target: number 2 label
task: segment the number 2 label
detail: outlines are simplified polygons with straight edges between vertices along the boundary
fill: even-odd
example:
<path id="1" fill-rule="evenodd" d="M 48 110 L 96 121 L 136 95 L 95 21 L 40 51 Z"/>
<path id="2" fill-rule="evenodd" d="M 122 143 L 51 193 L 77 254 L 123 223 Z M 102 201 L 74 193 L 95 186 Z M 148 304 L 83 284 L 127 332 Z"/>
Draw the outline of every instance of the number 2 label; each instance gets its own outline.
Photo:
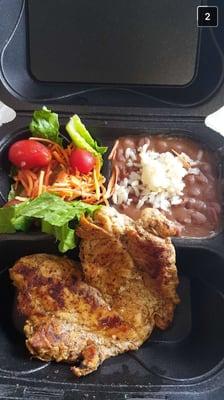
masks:
<path id="1" fill-rule="evenodd" d="M 197 23 L 198 27 L 217 27 L 218 25 L 218 7 L 216 6 L 198 6 L 197 9 Z"/>

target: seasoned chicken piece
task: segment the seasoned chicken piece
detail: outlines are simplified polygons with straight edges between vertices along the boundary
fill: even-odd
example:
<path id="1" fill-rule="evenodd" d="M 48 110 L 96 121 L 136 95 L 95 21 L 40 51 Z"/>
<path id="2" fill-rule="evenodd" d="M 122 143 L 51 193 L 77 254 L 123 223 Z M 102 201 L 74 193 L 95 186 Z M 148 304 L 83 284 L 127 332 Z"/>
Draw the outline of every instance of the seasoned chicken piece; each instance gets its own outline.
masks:
<path id="1" fill-rule="evenodd" d="M 176 225 L 171 221 L 166 218 L 158 209 L 148 208 L 146 208 L 142 210 L 140 219 L 137 222 L 137 226 L 141 227 L 147 231 L 152 233 L 163 238 L 180 235 L 181 231 L 181 227 Z"/>
<path id="2" fill-rule="evenodd" d="M 81 237 L 80 256 L 82 266 L 66 258 L 43 254 L 22 257 L 10 271 L 10 276 L 18 290 L 18 309 L 27 318 L 24 329 L 27 338 L 26 344 L 31 353 L 42 360 L 50 360 L 74 362 L 73 373 L 78 376 L 85 375 L 93 371 L 107 358 L 126 351 L 137 349 L 150 335 L 155 325 L 164 330 L 173 319 L 174 309 L 179 300 L 176 291 L 178 281 L 175 263 L 175 250 L 168 235 L 177 233 L 176 227 L 159 213 L 145 210 L 139 220 L 135 221 L 109 207 L 103 207 L 91 218 L 82 218 L 77 233 Z"/>
<path id="3" fill-rule="evenodd" d="M 24 327 L 24 331 L 27 338 L 26 344 L 31 353 L 41 359 L 46 361 L 50 360 L 76 362 L 72 370 L 78 376 L 85 375 L 95 370 L 104 359 L 124 351 L 136 349 L 140 343 L 138 336 L 134 329 L 126 322 L 104 301 L 99 291 L 81 280 L 81 274 L 79 265 L 65 257 L 61 257 L 45 254 L 37 254 L 20 258 L 10 271 L 10 276 L 19 291 L 17 308 L 27 319 Z"/>
<path id="4" fill-rule="evenodd" d="M 110 305 L 137 330 L 140 338 L 144 340 L 150 335 L 155 325 L 164 330 L 172 322 L 175 305 L 180 301 L 175 291 L 178 284 L 177 272 L 175 262 L 175 250 L 169 237 L 162 238 L 151 233 L 151 215 L 153 229 L 157 228 L 167 234 L 169 232 L 173 234 L 178 232 L 173 223 L 168 221 L 163 215 L 160 222 L 155 223 L 155 213 L 143 211 L 143 218 L 135 221 L 111 208 L 104 207 L 95 215 L 94 220 L 82 218 L 77 234 L 82 238 L 80 249 L 80 257 L 86 282 L 98 289 Z M 162 214 L 158 212 L 157 219 Z"/>

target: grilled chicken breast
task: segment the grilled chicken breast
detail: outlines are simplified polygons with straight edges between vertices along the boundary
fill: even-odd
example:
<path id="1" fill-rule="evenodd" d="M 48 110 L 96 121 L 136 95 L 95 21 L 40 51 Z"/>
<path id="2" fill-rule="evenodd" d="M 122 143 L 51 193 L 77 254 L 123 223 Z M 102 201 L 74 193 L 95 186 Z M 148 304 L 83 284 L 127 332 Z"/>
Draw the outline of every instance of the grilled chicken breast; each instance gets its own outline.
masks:
<path id="1" fill-rule="evenodd" d="M 175 305 L 179 302 L 176 292 L 178 281 L 175 263 L 175 251 L 169 236 L 177 234 L 177 228 L 157 211 L 149 209 L 143 211 L 140 219 L 135 221 L 109 207 L 103 207 L 91 218 L 82 218 L 77 233 L 81 237 L 80 252 L 81 265 L 65 257 L 43 254 L 32 255 L 20 258 L 10 271 L 10 276 L 18 290 L 17 304 L 19 312 L 26 317 L 24 329 L 26 337 L 26 344 L 31 353 L 42 360 L 51 360 L 73 362 L 72 371 L 77 376 L 85 375 L 95 370 L 105 359 L 123 352 L 137 349 L 150 335 L 155 326 L 164 329 L 172 322 Z"/>

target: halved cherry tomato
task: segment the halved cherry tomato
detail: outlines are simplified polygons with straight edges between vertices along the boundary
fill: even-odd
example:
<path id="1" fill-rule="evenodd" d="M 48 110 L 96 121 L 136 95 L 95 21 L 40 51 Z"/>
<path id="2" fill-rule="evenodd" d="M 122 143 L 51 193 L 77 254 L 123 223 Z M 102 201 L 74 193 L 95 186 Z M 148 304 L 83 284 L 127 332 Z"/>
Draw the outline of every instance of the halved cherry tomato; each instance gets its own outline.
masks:
<path id="1" fill-rule="evenodd" d="M 76 168 L 79 172 L 86 174 L 93 170 L 95 163 L 95 157 L 89 152 L 83 149 L 76 149 L 72 151 L 70 158 L 70 163 L 71 167 L 75 172 Z"/>
<path id="2" fill-rule="evenodd" d="M 24 168 L 28 169 L 33 168 L 39 168 L 46 167 L 49 163 L 51 159 L 51 154 L 46 146 L 34 140 L 20 140 L 11 145 L 8 156 L 11 163 L 20 168 Z"/>

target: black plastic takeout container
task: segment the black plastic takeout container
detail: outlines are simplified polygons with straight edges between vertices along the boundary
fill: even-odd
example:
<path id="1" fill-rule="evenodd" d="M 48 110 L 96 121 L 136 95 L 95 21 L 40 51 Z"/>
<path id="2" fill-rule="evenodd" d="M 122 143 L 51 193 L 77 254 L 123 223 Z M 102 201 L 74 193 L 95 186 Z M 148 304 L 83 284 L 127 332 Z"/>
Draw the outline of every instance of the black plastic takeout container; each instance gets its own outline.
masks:
<path id="1" fill-rule="evenodd" d="M 179 291 L 181 303 L 177 306 L 172 326 L 164 332 L 155 331 L 151 337 L 138 351 L 128 353 L 109 359 L 95 372 L 81 379 L 74 377 L 66 364 L 46 363 L 31 358 L 25 347 L 24 336 L 16 329 L 13 311 L 15 292 L 9 278 L 8 270 L 20 256 L 39 252 L 58 253 L 57 245 L 51 237 L 37 232 L 0 235 L 0 399 L 45 399 L 110 400 L 141 399 L 174 400 L 204 399 L 224 400 L 224 235 L 223 230 L 211 238 L 182 238 L 174 240 L 177 254 L 177 264 L 180 280 Z M 74 82 L 39 82 L 31 72 L 29 62 L 28 30 L 29 4 L 36 10 L 37 2 L 19 0 L 15 1 L 1 0 L 0 5 L 1 32 L 0 39 L 0 76 L 0 99 L 6 102 L 17 110 L 16 120 L 0 127 L 0 203 L 4 205 L 10 185 L 8 173 L 7 149 L 12 142 L 29 135 L 28 126 L 33 110 L 45 104 L 59 113 L 60 122 L 63 127 L 71 114 L 79 113 L 94 137 L 111 148 L 116 138 L 127 135 L 143 135 L 160 133 L 168 135 L 184 134 L 202 142 L 220 155 L 221 185 L 223 180 L 223 156 L 224 138 L 204 126 L 204 116 L 222 104 L 224 89 L 223 77 L 224 73 L 222 47 L 224 40 L 221 28 L 195 30 L 193 35 L 189 36 L 189 47 L 185 55 L 192 62 L 191 53 L 197 41 L 197 53 L 194 59 L 194 76 L 189 83 L 134 86 L 122 85 L 78 84 Z M 196 6 L 205 3 L 192 0 L 182 1 L 183 14 L 188 18 L 188 9 L 196 17 Z M 50 11 L 53 1 L 56 14 L 62 5 L 61 0 L 47 0 L 45 12 Z M 110 171 L 109 162 L 105 160 L 104 173 L 108 178 Z M 219 0 L 219 20 L 223 17 L 223 2 Z M 167 56 L 174 64 L 178 55 L 168 52 Z M 74 2 L 67 0 L 62 2 L 69 9 Z M 152 1 L 152 7 L 161 7 L 160 1 Z M 63 24 L 67 22 L 62 19 L 60 29 L 63 37 Z M 40 28 L 44 21 L 40 17 L 43 9 L 38 21 Z M 173 24 L 173 15 L 167 27 L 169 35 L 169 25 Z M 181 81 L 180 77 L 174 77 L 173 82 Z M 163 2 L 168 9 L 170 0 Z M 68 256 L 77 257 L 73 251 Z M 53 23 L 48 19 L 49 27 Z M 168 77 L 172 82 L 172 74 Z"/>
<path id="2" fill-rule="evenodd" d="M 31 359 L 25 347 L 23 335 L 16 329 L 13 308 L 15 294 L 9 279 L 8 269 L 21 256 L 38 252 L 57 253 L 57 245 L 52 238 L 40 233 L 33 232 L 28 234 L 20 233 L 9 235 L 0 235 L 1 273 L 0 283 L 2 300 L 1 317 L 0 339 L 2 344 L 0 352 L 1 356 L 0 377 L 7 382 L 24 384 L 30 394 L 34 385 L 39 396 L 48 394 L 57 396 L 63 393 L 62 398 L 69 398 L 69 391 L 80 396 L 85 392 L 96 398 L 124 398 L 124 393 L 135 398 L 150 398 L 159 393 L 161 399 L 167 398 L 167 391 L 173 395 L 169 398 L 179 398 L 177 392 L 191 397 L 190 390 L 207 391 L 213 387 L 221 390 L 221 385 L 217 388 L 217 379 L 221 382 L 224 377 L 224 370 L 222 366 L 224 354 L 224 344 L 223 340 L 224 328 L 223 320 L 224 312 L 223 286 L 224 282 L 224 253 L 223 249 L 224 237 L 222 232 L 211 238 L 198 239 L 190 238 L 176 239 L 177 263 L 180 280 L 179 291 L 181 302 L 177 307 L 172 326 L 164 332 L 155 331 L 150 339 L 138 351 L 116 357 L 108 360 L 94 373 L 82 379 L 74 378 L 66 364 L 46 363 Z M 102 119 L 95 122 L 86 120 L 88 128 L 95 137 L 111 148 L 117 137 L 132 134 L 136 135 L 161 133 L 165 135 L 187 135 L 199 141 L 206 141 L 207 146 L 215 151 L 223 147 L 222 137 L 197 123 L 168 121 L 164 123 L 156 121 L 138 122 L 138 128 L 133 129 L 131 120 L 116 122 Z M 31 117 L 31 112 L 25 116 L 18 116 L 14 122 L 5 126 L 0 136 L 1 184 L 0 192 L 3 204 L 10 186 L 8 174 L 7 150 L 10 144 L 16 140 L 29 136 L 27 126 Z M 104 172 L 108 178 L 110 172 L 109 162 L 105 159 Z M 59 118 L 63 126 L 69 115 Z M 77 257 L 76 252 L 69 252 L 71 257 Z"/>

